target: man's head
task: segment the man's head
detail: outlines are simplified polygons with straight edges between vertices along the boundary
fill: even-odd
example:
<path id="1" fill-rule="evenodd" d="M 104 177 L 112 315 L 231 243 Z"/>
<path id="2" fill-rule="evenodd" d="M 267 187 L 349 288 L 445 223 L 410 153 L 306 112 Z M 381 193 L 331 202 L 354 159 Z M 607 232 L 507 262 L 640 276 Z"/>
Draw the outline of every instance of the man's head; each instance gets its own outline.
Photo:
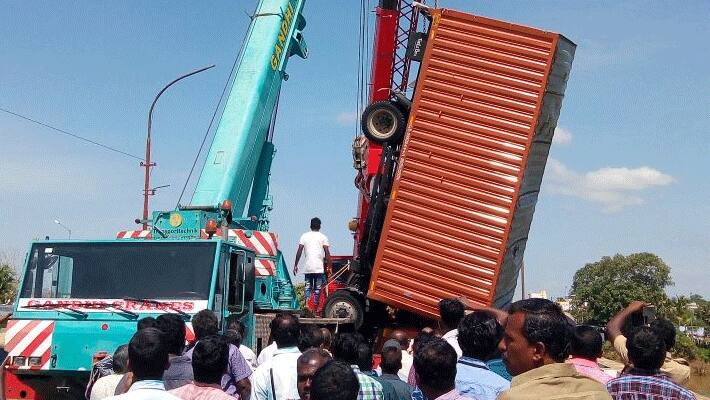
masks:
<path id="1" fill-rule="evenodd" d="M 628 356 L 631 363 L 637 368 L 648 370 L 657 370 L 663 365 L 666 353 L 666 345 L 664 339 L 659 335 L 657 331 L 650 327 L 642 326 L 635 329 L 631 334 L 627 341 Z"/>
<path id="2" fill-rule="evenodd" d="M 317 370 L 312 378 L 310 400 L 357 400 L 359 391 L 359 382 L 357 377 L 348 364 L 341 362 L 331 360 L 322 367 Z"/>
<path id="3" fill-rule="evenodd" d="M 186 329 L 186 325 L 183 319 L 178 314 L 162 314 L 156 318 L 157 323 L 156 327 L 164 333 L 165 344 L 170 354 L 175 355 L 182 355 L 185 345 Z"/>
<path id="4" fill-rule="evenodd" d="M 515 376 L 546 364 L 564 361 L 567 357 L 572 327 L 558 305 L 548 300 L 542 299 L 526 299 L 515 302 L 511 306 L 505 329 L 504 339 L 500 343 L 500 348 L 507 368 L 511 375 Z"/>
<path id="5" fill-rule="evenodd" d="M 155 328 L 146 328 L 136 332 L 130 340 L 128 350 L 129 364 L 129 369 L 133 374 L 135 381 L 148 380 L 161 380 L 164 372 L 169 367 L 168 355 L 168 351 L 163 338 L 164 334 L 159 330 Z"/>
<path id="6" fill-rule="evenodd" d="M 461 320 L 464 316 L 464 312 L 465 308 L 463 303 L 457 299 L 442 299 L 439 303 L 439 308 L 442 328 L 448 331 L 456 329 Z"/>
<path id="7" fill-rule="evenodd" d="M 301 400 L 310 400 L 311 385 L 313 376 L 316 372 L 319 369 L 329 361 L 331 360 L 331 356 L 325 350 L 318 348 L 311 348 L 304 351 L 299 357 L 297 361 L 297 386 L 299 395 Z"/>
<path id="8" fill-rule="evenodd" d="M 457 357 L 455 350 L 444 340 L 439 338 L 435 338 L 422 346 L 418 347 L 414 355 L 414 366 L 417 385 L 422 391 L 426 398 L 432 399 L 437 397 L 454 389 L 455 385 Z"/>
<path id="9" fill-rule="evenodd" d="M 402 367 L 402 349 L 398 346 L 386 346 L 382 349 L 381 356 L 381 361 L 380 366 L 383 374 L 389 374 L 396 375 Z"/>
<path id="10" fill-rule="evenodd" d="M 192 365 L 195 382 L 206 384 L 221 384 L 221 379 L 227 368 L 229 349 L 228 345 L 225 340 L 217 336 L 211 336 L 202 339 L 195 345 L 192 356 Z"/>
<path id="11" fill-rule="evenodd" d="M 279 312 L 270 323 L 271 333 L 272 337 L 276 343 L 278 348 L 294 347 L 298 345 L 300 330 L 300 326 L 298 318 L 293 314 L 289 312 Z"/>
<path id="12" fill-rule="evenodd" d="M 139 330 L 147 328 L 155 328 L 157 324 L 157 322 L 155 318 L 148 316 L 138 320 L 137 325 L 137 330 Z"/>
<path id="13" fill-rule="evenodd" d="M 483 311 L 478 311 L 469 314 L 462 319 L 458 327 L 458 342 L 462 350 L 463 355 L 485 361 L 489 359 L 494 354 L 503 335 L 503 328 L 498 322 L 494 315 Z"/>
<path id="14" fill-rule="evenodd" d="M 432 340 L 438 338 L 432 333 L 430 333 L 422 331 L 414 338 L 413 344 L 413 348 L 416 352 L 416 349 L 421 347 Z"/>
<path id="15" fill-rule="evenodd" d="M 118 346 L 112 357 L 112 368 L 115 374 L 123 374 L 128 372 L 128 344 Z"/>
<path id="16" fill-rule="evenodd" d="M 405 331 L 398 329 L 394 329 L 391 333 L 389 337 L 395 340 L 400 344 L 400 348 L 403 350 L 407 350 L 409 346 L 409 339 Z"/>
<path id="17" fill-rule="evenodd" d="M 596 361 L 602 354 L 603 340 L 601 334 L 593 327 L 585 325 L 580 325 L 575 327 L 571 339 L 570 350 L 570 354 L 575 357 L 578 357 L 593 361 Z"/>
<path id="18" fill-rule="evenodd" d="M 313 231 L 319 231 L 321 228 L 321 220 L 317 217 L 315 217 L 311 219 L 310 224 L 310 229 Z"/>
<path id="19" fill-rule="evenodd" d="M 369 345 L 363 342 L 358 344 L 357 350 L 358 354 L 357 364 L 361 371 L 367 372 L 372 370 L 372 350 Z"/>
<path id="20" fill-rule="evenodd" d="M 333 356 L 336 360 L 351 364 L 349 365 L 357 364 L 358 358 L 358 347 L 361 342 L 356 334 L 352 333 L 337 333 L 333 339 L 331 349 Z"/>
<path id="21" fill-rule="evenodd" d="M 192 320 L 192 324 L 196 339 L 200 340 L 205 337 L 217 335 L 219 331 L 219 322 L 216 316 L 212 311 L 206 309 L 200 311 L 193 316 Z"/>
<path id="22" fill-rule="evenodd" d="M 246 330 L 244 323 L 237 317 L 235 316 L 230 316 L 227 320 L 227 329 L 234 330 L 238 331 L 242 337 L 244 337 Z"/>
<path id="23" fill-rule="evenodd" d="M 675 326 L 669 320 L 661 318 L 657 318 L 651 322 L 650 326 L 664 341 L 668 352 L 675 346 L 676 340 L 676 333 Z"/>
<path id="24" fill-rule="evenodd" d="M 323 339 L 322 334 L 320 328 L 312 325 L 301 325 L 301 330 L 298 347 L 300 351 L 304 351 L 310 348 L 321 348 L 323 343 Z"/>
<path id="25" fill-rule="evenodd" d="M 321 327 L 320 329 L 322 338 L 323 338 L 322 348 L 326 349 L 330 349 L 331 345 L 332 337 L 331 333 L 329 329 L 325 327 Z"/>

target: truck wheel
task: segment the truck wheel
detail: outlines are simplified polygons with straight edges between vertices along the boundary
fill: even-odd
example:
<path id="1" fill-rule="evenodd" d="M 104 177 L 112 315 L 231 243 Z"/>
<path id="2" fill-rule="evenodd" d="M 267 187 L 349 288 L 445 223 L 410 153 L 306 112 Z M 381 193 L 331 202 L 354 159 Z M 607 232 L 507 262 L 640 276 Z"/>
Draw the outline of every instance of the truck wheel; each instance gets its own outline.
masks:
<path id="1" fill-rule="evenodd" d="M 354 325 L 355 329 L 359 329 L 363 323 L 364 317 L 364 308 L 362 302 L 354 295 L 348 291 L 344 290 L 338 290 L 329 297 L 324 308 L 324 318 L 349 318 Z"/>
<path id="2" fill-rule="evenodd" d="M 379 101 L 371 104 L 364 110 L 361 120 L 361 127 L 365 136 L 370 140 L 377 143 L 396 143 L 402 140 L 406 126 L 406 119 L 404 114 L 400 108 L 391 101 Z"/>

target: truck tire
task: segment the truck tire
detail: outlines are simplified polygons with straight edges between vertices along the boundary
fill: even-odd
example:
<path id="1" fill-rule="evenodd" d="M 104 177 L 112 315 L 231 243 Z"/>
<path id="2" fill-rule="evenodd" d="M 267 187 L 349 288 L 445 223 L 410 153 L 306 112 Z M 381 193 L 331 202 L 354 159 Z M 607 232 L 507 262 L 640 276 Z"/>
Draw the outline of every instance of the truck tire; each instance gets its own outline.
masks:
<path id="1" fill-rule="evenodd" d="M 346 290 L 338 290 L 328 297 L 328 299 L 324 308 L 324 318 L 350 318 L 356 330 L 362 326 L 364 319 L 364 305 L 360 299 L 352 293 Z"/>
<path id="2" fill-rule="evenodd" d="M 365 136 L 370 140 L 377 143 L 388 143 L 395 144 L 401 141 L 404 135 L 406 127 L 406 118 L 404 113 L 400 107 L 390 101 L 379 101 L 371 104 L 365 108 L 361 118 L 361 127 Z"/>

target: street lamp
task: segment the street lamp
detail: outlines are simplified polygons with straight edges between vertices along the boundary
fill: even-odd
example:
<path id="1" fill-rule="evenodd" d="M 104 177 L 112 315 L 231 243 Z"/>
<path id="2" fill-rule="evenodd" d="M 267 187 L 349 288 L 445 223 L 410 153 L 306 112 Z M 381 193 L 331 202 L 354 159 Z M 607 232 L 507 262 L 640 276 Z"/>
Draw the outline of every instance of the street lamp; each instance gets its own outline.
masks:
<path id="1" fill-rule="evenodd" d="M 154 189 L 151 193 L 150 184 L 150 168 L 154 167 L 157 164 L 151 162 L 151 143 L 152 121 L 153 112 L 156 104 L 161 95 L 172 85 L 185 78 L 215 67 L 215 65 L 209 65 L 211 66 L 204 67 L 183 75 L 175 79 L 162 88 L 160 92 L 156 96 L 153 101 L 149 110 L 147 132 L 146 151 L 145 162 L 141 161 L 140 166 L 145 168 L 144 196 L 143 217 L 143 230 L 147 230 L 148 214 L 148 202 L 149 196 L 155 194 Z"/>
<path id="2" fill-rule="evenodd" d="M 54 223 L 60 226 L 65 229 L 68 233 L 68 239 L 71 239 L 71 229 L 64 225 L 57 219 L 56 220 L 55 218 Z"/>

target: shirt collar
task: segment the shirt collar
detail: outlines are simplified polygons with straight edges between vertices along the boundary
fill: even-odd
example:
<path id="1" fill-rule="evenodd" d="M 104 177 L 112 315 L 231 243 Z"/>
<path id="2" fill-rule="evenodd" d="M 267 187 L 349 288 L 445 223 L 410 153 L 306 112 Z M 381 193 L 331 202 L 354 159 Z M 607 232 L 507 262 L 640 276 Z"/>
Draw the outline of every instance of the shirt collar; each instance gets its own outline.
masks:
<path id="1" fill-rule="evenodd" d="M 488 370 L 489 368 L 486 363 L 478 359 L 471 357 L 463 356 L 459 358 L 458 363 L 471 366 L 482 368 Z"/>
<path id="2" fill-rule="evenodd" d="M 565 377 L 574 376 L 578 373 L 573 365 L 565 363 L 552 363 L 536 368 L 514 377 L 511 382 L 511 387 L 518 386 L 534 380 L 545 379 L 556 377 Z"/>
<path id="3" fill-rule="evenodd" d="M 594 361 L 579 357 L 573 357 L 568 360 L 569 363 L 580 366 L 593 368 L 598 367 L 598 365 L 596 361 Z"/>
<path id="4" fill-rule="evenodd" d="M 165 389 L 164 384 L 162 380 L 141 380 L 133 383 L 130 387 L 128 391 L 132 391 L 142 389 L 149 389 L 160 390 L 164 391 Z"/>
<path id="5" fill-rule="evenodd" d="M 292 353 L 300 353 L 300 350 L 297 348 L 299 347 L 292 347 L 278 348 L 274 351 L 273 355 Z"/>
<path id="6" fill-rule="evenodd" d="M 360 367 L 355 364 L 352 364 L 350 365 L 353 371 L 357 373 L 361 373 Z"/>
<path id="7" fill-rule="evenodd" d="M 458 333 L 458 329 L 454 329 L 445 333 L 442 337 L 442 339 L 454 338 L 457 337 Z"/>
<path id="8" fill-rule="evenodd" d="M 623 375 L 630 375 L 651 376 L 665 376 L 658 370 L 649 370 L 638 368 L 631 368 Z"/>

